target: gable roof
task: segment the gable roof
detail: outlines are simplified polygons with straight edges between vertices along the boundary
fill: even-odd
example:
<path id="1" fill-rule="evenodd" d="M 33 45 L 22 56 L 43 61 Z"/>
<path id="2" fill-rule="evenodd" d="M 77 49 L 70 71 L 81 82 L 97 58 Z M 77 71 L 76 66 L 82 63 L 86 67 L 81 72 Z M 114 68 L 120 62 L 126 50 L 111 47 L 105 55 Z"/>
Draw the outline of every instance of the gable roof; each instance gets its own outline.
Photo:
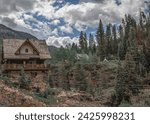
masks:
<path id="1" fill-rule="evenodd" d="M 13 39 L 3 39 L 3 58 L 6 59 L 26 59 L 33 58 L 46 59 L 50 59 L 51 57 L 49 52 L 48 47 L 45 41 L 37 40 L 28 40 L 29 43 L 32 44 L 33 47 L 38 51 L 39 55 L 19 55 L 15 54 L 17 50 L 21 48 L 22 45 L 26 42 L 27 42 L 27 40 Z"/>
<path id="2" fill-rule="evenodd" d="M 17 53 L 21 50 L 22 46 L 26 45 L 24 44 L 29 44 L 38 54 L 39 56 L 40 53 L 37 49 L 32 43 L 32 41 L 31 43 L 29 39 L 27 39 L 17 50 L 15 53 L 15 54 L 19 54 Z"/>

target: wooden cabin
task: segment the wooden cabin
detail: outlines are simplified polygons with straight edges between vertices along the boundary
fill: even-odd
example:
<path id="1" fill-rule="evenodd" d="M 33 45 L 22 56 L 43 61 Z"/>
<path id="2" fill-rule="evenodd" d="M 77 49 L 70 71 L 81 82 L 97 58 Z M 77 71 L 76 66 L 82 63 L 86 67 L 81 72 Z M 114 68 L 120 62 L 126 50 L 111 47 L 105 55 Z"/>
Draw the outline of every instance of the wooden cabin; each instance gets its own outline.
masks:
<path id="1" fill-rule="evenodd" d="M 3 39 L 3 43 L 2 60 L 2 66 L 4 71 L 20 71 L 22 67 L 25 71 L 43 71 L 48 69 L 47 64 L 46 66 L 45 61 L 51 59 L 50 53 L 49 52 L 48 47 L 45 41 L 36 40 L 32 40 L 26 39 L 27 40 L 13 39 Z"/>

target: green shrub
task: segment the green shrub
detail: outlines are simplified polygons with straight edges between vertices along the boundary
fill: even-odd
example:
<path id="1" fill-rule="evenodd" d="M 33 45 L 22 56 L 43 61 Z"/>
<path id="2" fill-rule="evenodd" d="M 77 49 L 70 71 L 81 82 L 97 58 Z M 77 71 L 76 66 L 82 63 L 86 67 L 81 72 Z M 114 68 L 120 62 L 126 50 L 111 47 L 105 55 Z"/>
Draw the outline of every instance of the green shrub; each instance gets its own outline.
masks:
<path id="1" fill-rule="evenodd" d="M 126 101 L 123 99 L 119 106 L 120 107 L 131 107 L 132 105 L 127 101 Z"/>
<path id="2" fill-rule="evenodd" d="M 57 103 L 57 101 L 54 95 L 57 93 L 57 90 L 49 88 L 50 89 L 45 90 L 44 92 L 34 93 L 34 97 L 42 102 L 43 102 L 47 105 L 52 105 Z"/>
<path id="3" fill-rule="evenodd" d="M 27 89 L 28 89 L 28 88 L 31 83 L 31 79 L 26 77 L 23 69 L 21 69 L 20 77 L 19 77 L 18 81 L 20 85 L 20 88 Z"/>
<path id="4" fill-rule="evenodd" d="M 41 97 L 42 96 L 36 93 L 34 96 L 34 97 L 40 101 L 45 103 L 47 105 L 52 105 L 57 103 L 57 101 L 55 97 L 51 95 L 47 96 L 47 98 Z"/>
<path id="5" fill-rule="evenodd" d="M 69 76 L 70 66 L 66 65 L 67 64 L 62 64 L 61 66 L 61 70 L 60 70 L 62 78 L 62 88 L 65 90 L 70 90 Z"/>
<path id="6" fill-rule="evenodd" d="M 76 68 L 77 72 L 76 73 L 76 79 L 75 77 L 77 84 L 76 82 L 76 86 L 75 86 L 77 90 L 82 91 L 86 91 L 88 87 L 88 83 L 86 82 L 85 75 L 83 68 L 83 66 L 79 64 L 78 64 Z"/>
<path id="7" fill-rule="evenodd" d="M 4 75 L 0 76 L 0 80 L 1 80 L 7 85 L 11 87 L 15 87 L 15 84 L 6 76 L 2 76 Z"/>
<path id="8" fill-rule="evenodd" d="M 50 74 L 48 74 L 48 79 L 46 80 L 46 84 L 48 84 L 52 89 L 54 87 L 53 78 L 52 80 L 52 75 Z"/>
<path id="9" fill-rule="evenodd" d="M 144 106 L 150 107 L 150 97 L 148 98 L 146 98 L 145 101 L 145 105 Z"/>

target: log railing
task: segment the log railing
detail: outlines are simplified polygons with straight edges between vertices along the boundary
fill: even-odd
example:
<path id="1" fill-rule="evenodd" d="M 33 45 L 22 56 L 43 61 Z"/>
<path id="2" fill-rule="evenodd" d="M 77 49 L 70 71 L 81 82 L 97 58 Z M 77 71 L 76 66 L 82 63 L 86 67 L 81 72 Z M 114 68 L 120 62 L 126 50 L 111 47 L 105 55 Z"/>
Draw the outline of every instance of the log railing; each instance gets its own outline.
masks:
<path id="1" fill-rule="evenodd" d="M 3 70 L 8 71 L 9 71 L 13 70 L 11 71 L 15 70 L 13 71 L 17 70 L 15 71 L 20 70 L 23 68 L 23 69 L 29 71 L 27 70 L 31 71 L 29 70 L 36 70 L 34 71 L 41 70 L 48 70 L 48 66 L 44 64 L 23 64 L 25 65 L 21 64 L 3 64 Z"/>

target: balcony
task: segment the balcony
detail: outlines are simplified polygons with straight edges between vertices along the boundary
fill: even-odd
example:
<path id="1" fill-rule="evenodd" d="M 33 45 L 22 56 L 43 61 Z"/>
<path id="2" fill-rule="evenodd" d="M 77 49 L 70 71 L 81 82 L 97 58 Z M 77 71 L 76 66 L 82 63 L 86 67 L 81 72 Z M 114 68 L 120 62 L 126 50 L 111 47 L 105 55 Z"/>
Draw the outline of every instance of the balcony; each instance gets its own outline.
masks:
<path id="1" fill-rule="evenodd" d="M 4 71 L 20 71 L 23 67 L 24 71 L 43 71 L 48 70 L 48 66 L 44 64 L 24 64 L 26 65 L 20 64 L 3 64 L 2 67 Z"/>

